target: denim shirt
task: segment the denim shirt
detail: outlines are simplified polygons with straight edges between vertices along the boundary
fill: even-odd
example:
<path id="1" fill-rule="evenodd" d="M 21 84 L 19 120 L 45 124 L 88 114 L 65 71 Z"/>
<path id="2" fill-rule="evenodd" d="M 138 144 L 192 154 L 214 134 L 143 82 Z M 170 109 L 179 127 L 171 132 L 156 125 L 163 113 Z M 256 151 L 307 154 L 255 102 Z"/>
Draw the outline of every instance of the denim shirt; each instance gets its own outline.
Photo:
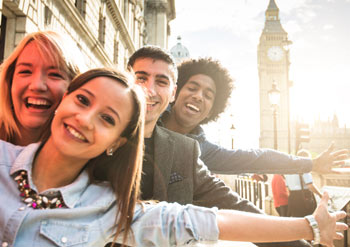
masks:
<path id="1" fill-rule="evenodd" d="M 202 128 L 199 124 L 192 132 L 185 135 L 198 141 L 200 146 L 201 154 L 200 158 L 211 171 L 218 174 L 231 174 L 252 173 L 283 174 L 293 174 L 310 172 L 312 168 L 312 159 L 290 155 L 271 149 L 227 149 L 217 145 L 208 141 Z M 167 117 L 170 113 L 171 109 L 169 106 L 166 111 L 163 113 L 162 118 Z M 157 124 L 164 126 L 161 120 Z"/>
<path id="2" fill-rule="evenodd" d="M 0 246 L 26 246 L 30 247 L 65 246 L 103 246 L 107 243 L 112 241 L 115 228 L 115 219 L 117 210 L 115 196 L 108 183 L 90 184 L 87 172 L 83 171 L 73 183 L 63 187 L 49 189 L 40 194 L 49 195 L 60 193 L 67 207 L 54 209 L 34 209 L 25 205 L 20 196 L 16 181 L 14 181 L 13 174 L 20 170 L 27 170 L 29 186 L 36 191 L 31 174 L 33 158 L 39 146 L 38 143 L 23 147 L 15 146 L 0 140 L 0 191 L 1 195 L 0 202 Z M 128 244 L 134 246 L 170 246 L 183 245 L 197 241 L 218 241 L 218 227 L 216 221 L 216 208 L 208 209 L 190 205 L 184 206 L 175 203 L 171 204 L 162 202 L 154 205 L 136 205 L 132 228 L 134 238 L 129 237 Z"/>

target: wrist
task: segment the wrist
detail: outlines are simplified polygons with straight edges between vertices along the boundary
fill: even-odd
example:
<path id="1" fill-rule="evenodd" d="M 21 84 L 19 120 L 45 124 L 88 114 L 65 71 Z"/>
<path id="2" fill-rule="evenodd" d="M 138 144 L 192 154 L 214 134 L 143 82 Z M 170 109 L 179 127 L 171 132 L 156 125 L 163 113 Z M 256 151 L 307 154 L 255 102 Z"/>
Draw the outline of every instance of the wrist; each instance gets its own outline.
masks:
<path id="1" fill-rule="evenodd" d="M 312 244 L 315 245 L 320 243 L 320 232 L 318 224 L 314 216 L 313 215 L 309 215 L 304 217 L 305 219 L 308 223 L 311 228 L 313 233 L 313 237 Z"/>

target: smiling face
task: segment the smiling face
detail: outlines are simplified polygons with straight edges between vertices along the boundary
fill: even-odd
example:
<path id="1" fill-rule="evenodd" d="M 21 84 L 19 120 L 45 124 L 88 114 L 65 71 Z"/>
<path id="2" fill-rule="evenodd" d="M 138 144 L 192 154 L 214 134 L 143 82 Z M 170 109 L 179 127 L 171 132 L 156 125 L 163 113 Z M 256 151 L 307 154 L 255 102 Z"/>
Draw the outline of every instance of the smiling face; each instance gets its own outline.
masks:
<path id="1" fill-rule="evenodd" d="M 96 77 L 63 98 L 51 125 L 51 136 L 48 142 L 54 143 L 54 145 L 63 155 L 86 161 L 99 155 L 107 149 L 111 148 L 116 149 L 126 140 L 120 136 L 127 126 L 132 116 L 133 110 L 133 101 L 129 90 L 120 83 L 115 80 L 108 77 Z"/>
<path id="2" fill-rule="evenodd" d="M 66 91 L 69 84 L 66 74 L 60 70 L 54 63 L 42 56 L 33 40 L 22 51 L 17 60 L 13 76 L 11 91 L 11 96 L 15 114 L 19 127 L 21 133 L 28 133 L 40 129 L 43 125 L 53 113 L 57 107 L 63 95 Z"/>
<path id="3" fill-rule="evenodd" d="M 153 129 L 157 121 L 160 116 L 165 110 L 171 101 L 172 102 L 174 100 L 176 89 L 172 74 L 171 65 L 161 60 L 155 60 L 151 58 L 138 58 L 133 65 L 133 69 L 136 76 L 136 83 L 144 87 L 147 93 L 147 109 L 145 125 L 151 125 Z"/>
<path id="4" fill-rule="evenodd" d="M 184 86 L 182 87 L 174 104 L 171 113 L 177 124 L 183 128 L 183 133 L 188 133 L 201 123 L 205 118 L 209 116 L 215 100 L 216 94 L 216 86 L 214 81 L 209 76 L 202 74 L 196 74 L 198 75 L 191 76 Z"/>

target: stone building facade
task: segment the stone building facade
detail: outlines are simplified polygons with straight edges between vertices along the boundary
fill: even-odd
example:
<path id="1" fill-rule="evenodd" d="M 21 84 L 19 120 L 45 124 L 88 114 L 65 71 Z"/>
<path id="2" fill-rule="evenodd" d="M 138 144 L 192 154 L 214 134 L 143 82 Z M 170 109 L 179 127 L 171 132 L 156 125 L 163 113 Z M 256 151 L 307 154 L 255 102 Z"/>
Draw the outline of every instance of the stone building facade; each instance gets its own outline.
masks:
<path id="1" fill-rule="evenodd" d="M 146 44 L 155 44 L 167 49 L 167 41 L 170 33 L 169 22 L 175 18 L 175 5 L 174 0 L 64 0 L 57 1 L 55 0 L 0 0 L 1 29 L 0 48 L 0 59 L 1 61 L 9 55 L 23 37 L 28 33 L 40 30 L 52 30 L 68 35 L 77 45 L 81 50 L 84 56 L 84 59 L 88 67 L 109 66 L 116 65 L 123 70 L 130 55 L 137 49 Z M 151 19 L 154 15 L 159 19 L 155 22 Z M 156 39 L 152 36 L 156 35 Z M 155 2 L 159 4 L 152 4 Z"/>

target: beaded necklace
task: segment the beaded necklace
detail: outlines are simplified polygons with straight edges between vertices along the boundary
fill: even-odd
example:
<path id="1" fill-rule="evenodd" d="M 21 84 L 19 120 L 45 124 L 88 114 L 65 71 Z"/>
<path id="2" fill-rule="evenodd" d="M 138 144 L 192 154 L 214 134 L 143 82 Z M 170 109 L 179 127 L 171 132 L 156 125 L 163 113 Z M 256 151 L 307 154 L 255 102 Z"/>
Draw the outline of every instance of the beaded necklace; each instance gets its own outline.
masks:
<path id="1" fill-rule="evenodd" d="M 47 209 L 60 208 L 64 206 L 65 206 L 63 199 L 61 194 L 57 197 L 50 199 L 43 195 L 38 194 L 38 193 L 31 189 L 28 183 L 28 176 L 26 171 L 22 170 L 18 172 L 18 175 L 13 179 L 17 182 L 19 191 L 20 191 L 20 196 L 23 197 L 23 201 L 27 204 L 28 207 L 32 207 L 34 209 Z"/>

